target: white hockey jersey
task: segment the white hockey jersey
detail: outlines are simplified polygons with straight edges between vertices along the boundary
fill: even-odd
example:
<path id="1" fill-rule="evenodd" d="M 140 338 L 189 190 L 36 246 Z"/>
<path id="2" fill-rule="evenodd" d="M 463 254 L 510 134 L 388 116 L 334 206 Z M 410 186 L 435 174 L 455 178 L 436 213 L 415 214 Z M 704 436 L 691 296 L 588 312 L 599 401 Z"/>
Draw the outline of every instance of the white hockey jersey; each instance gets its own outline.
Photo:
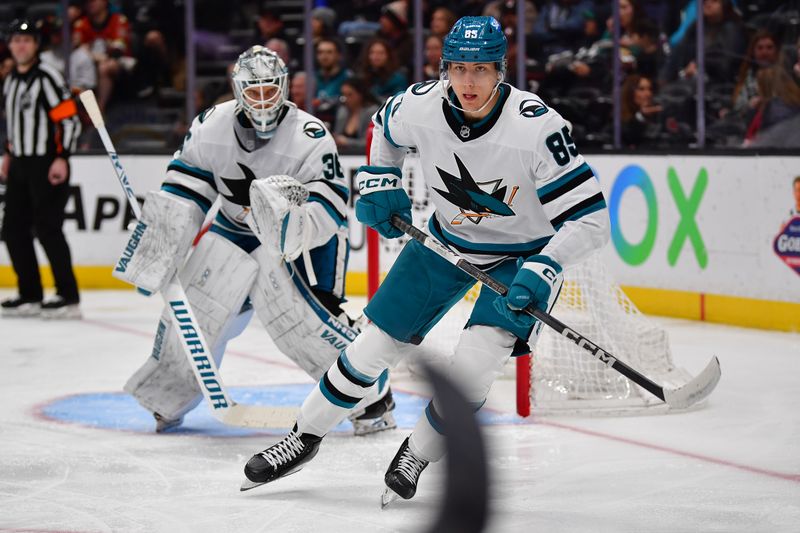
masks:
<path id="1" fill-rule="evenodd" d="M 429 230 L 433 236 L 476 264 L 490 266 L 508 257 L 526 257 L 538 253 L 547 254 L 565 267 L 576 263 L 606 243 L 609 237 L 609 222 L 605 199 L 591 169 L 577 150 L 565 121 L 555 110 L 547 107 L 537 95 L 503 84 L 499 86 L 500 97 L 490 114 L 477 123 L 470 123 L 442 97 L 440 81 L 429 81 L 416 84 L 389 99 L 373 117 L 375 128 L 370 149 L 371 166 L 402 167 L 402 160 L 411 148 L 418 152 L 422 172 L 436 212 L 429 222 Z"/>
<path id="2" fill-rule="evenodd" d="M 347 206 L 349 191 L 340 166 L 335 142 L 325 127 L 318 119 L 289 103 L 285 107 L 274 136 L 267 142 L 257 139 L 249 122 L 236 108 L 236 101 L 232 100 L 208 109 L 195 118 L 181 148 L 176 151 L 167 171 L 161 190 L 192 200 L 206 212 L 219 195 L 221 203 L 212 231 L 222 234 L 249 252 L 259 244 L 245 222 L 249 207 L 249 186 L 253 180 L 279 174 L 291 175 L 309 188 L 310 220 L 314 226 L 311 257 L 322 289 L 342 295 L 347 250 Z"/>

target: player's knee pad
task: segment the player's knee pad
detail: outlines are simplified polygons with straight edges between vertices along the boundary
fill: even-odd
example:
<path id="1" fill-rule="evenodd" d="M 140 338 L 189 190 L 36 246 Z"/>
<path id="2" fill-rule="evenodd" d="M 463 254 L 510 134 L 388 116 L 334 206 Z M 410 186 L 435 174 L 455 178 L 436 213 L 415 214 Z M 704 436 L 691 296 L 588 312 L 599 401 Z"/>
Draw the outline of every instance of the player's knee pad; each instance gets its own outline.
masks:
<path id="1" fill-rule="evenodd" d="M 132 232 L 113 272 L 114 276 L 151 293 L 160 291 L 183 262 L 201 225 L 205 215 L 201 209 L 192 202 L 162 191 L 148 191 L 142 210 L 142 215 Z"/>
<path id="2" fill-rule="evenodd" d="M 486 397 L 492 384 L 503 372 L 503 368 L 511 355 L 517 338 L 512 333 L 497 327 L 478 325 L 473 325 L 462 331 L 457 344 L 451 370 L 457 384 L 468 401 L 474 404 L 475 408 L 479 408 Z"/>
<path id="3" fill-rule="evenodd" d="M 207 233 L 200 241 L 179 276 L 202 331 L 218 365 L 221 361 L 225 345 L 229 339 L 241 333 L 253 312 L 243 308 L 243 304 L 252 286 L 258 270 L 258 265 L 250 256 L 225 238 L 213 233 Z M 133 395 L 143 406 L 167 419 L 179 418 L 200 402 L 200 390 L 172 325 L 169 309 L 165 308 L 161 315 L 151 355 L 145 363 L 127 382 L 124 389 Z"/>
<path id="4" fill-rule="evenodd" d="M 354 340 L 358 331 L 349 325 L 347 318 L 333 316 L 316 298 L 298 275 L 291 272 L 290 267 L 282 260 L 278 251 L 262 245 L 251 254 L 259 264 L 259 272 L 250 295 L 256 314 L 279 349 L 313 378 L 318 380 L 337 358 L 342 350 Z"/>

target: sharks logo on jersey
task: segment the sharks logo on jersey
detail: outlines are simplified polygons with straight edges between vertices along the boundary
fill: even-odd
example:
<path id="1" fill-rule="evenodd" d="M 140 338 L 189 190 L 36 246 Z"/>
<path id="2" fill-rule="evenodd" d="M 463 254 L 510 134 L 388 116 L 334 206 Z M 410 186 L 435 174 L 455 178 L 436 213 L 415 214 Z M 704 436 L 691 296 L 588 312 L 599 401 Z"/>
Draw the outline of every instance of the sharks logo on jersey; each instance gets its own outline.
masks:
<path id="1" fill-rule="evenodd" d="M 249 195 L 249 189 L 252 181 L 256 179 L 254 172 L 248 167 L 241 163 L 237 163 L 243 172 L 244 178 L 228 178 L 220 176 L 221 180 L 232 193 L 229 195 L 220 192 L 225 199 L 232 203 L 245 207 L 250 206 Z"/>
<path id="2" fill-rule="evenodd" d="M 502 178 L 481 182 L 476 182 L 469 171 L 459 157 L 454 154 L 460 177 L 457 177 L 438 167 L 436 168 L 448 191 L 441 190 L 435 187 L 433 189 L 449 202 L 459 207 L 460 213 L 450 223 L 454 225 L 460 225 L 465 219 L 477 225 L 485 218 L 503 216 L 516 216 L 511 207 L 514 198 L 520 186 L 514 186 L 511 191 L 508 202 L 504 202 L 507 191 L 507 186 L 501 186 Z"/>

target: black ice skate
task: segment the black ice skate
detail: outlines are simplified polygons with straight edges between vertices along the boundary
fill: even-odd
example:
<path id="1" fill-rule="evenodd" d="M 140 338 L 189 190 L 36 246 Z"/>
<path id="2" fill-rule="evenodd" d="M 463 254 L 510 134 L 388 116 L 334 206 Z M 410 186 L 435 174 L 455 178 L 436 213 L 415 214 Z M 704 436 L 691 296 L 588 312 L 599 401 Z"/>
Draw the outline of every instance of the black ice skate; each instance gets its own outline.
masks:
<path id="1" fill-rule="evenodd" d="M 253 456 L 247 463 L 243 471 L 247 478 L 239 490 L 245 491 L 286 476 L 298 471 L 317 454 L 322 437 L 315 436 L 307 433 L 299 433 L 296 423 L 291 432 L 278 443 Z"/>
<path id="2" fill-rule="evenodd" d="M 35 317 L 40 315 L 41 311 L 41 301 L 26 300 L 18 296 L 16 297 L 4 300 L 0 305 L 2 309 L 2 316 L 9 317 Z"/>
<path id="3" fill-rule="evenodd" d="M 419 477 L 421 473 L 427 466 L 429 462 L 418 458 L 412 453 L 408 446 L 409 438 L 406 438 L 391 463 L 384 477 L 386 488 L 382 496 L 382 507 L 383 509 L 399 497 L 407 500 L 413 497 L 416 491 Z"/>
<path id="4" fill-rule="evenodd" d="M 347 416 L 354 426 L 354 435 L 361 436 L 395 428 L 398 427 L 392 413 L 396 405 L 393 399 L 390 387 L 385 396 L 361 410 L 355 412 Z"/>
<path id="5" fill-rule="evenodd" d="M 43 302 L 41 306 L 41 314 L 42 318 L 51 319 L 81 319 L 82 317 L 78 301 L 68 301 L 58 295 Z"/>

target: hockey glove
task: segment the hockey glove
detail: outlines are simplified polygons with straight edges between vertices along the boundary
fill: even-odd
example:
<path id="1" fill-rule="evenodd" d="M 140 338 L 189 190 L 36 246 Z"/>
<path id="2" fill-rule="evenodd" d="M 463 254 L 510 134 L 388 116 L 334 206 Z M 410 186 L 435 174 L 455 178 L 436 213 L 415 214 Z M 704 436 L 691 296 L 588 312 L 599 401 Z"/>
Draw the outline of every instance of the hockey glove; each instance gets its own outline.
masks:
<path id="1" fill-rule="evenodd" d="M 246 221 L 258 239 L 271 249 L 279 250 L 285 261 L 294 261 L 304 252 L 310 250 L 313 238 L 313 224 L 309 217 L 306 202 L 309 195 L 308 189 L 295 178 L 285 175 L 274 175 L 263 179 L 253 180 L 249 190 L 251 209 Z"/>
<path id="2" fill-rule="evenodd" d="M 546 255 L 534 255 L 525 260 L 521 258 L 517 260 L 518 271 L 512 282 L 506 295 L 497 297 L 494 301 L 494 306 L 497 311 L 517 326 L 528 328 L 532 326 L 536 319 L 531 315 L 521 310 L 530 304 L 542 311 L 547 311 L 552 290 L 560 285 L 562 268 L 556 261 Z"/>
<path id="3" fill-rule="evenodd" d="M 358 168 L 357 181 L 360 194 L 355 207 L 356 216 L 359 221 L 371 227 L 384 237 L 390 239 L 402 236 L 403 232 L 391 224 L 391 218 L 393 214 L 397 214 L 411 225 L 412 221 L 410 200 L 402 185 L 400 169 L 395 167 L 362 166 Z"/>

